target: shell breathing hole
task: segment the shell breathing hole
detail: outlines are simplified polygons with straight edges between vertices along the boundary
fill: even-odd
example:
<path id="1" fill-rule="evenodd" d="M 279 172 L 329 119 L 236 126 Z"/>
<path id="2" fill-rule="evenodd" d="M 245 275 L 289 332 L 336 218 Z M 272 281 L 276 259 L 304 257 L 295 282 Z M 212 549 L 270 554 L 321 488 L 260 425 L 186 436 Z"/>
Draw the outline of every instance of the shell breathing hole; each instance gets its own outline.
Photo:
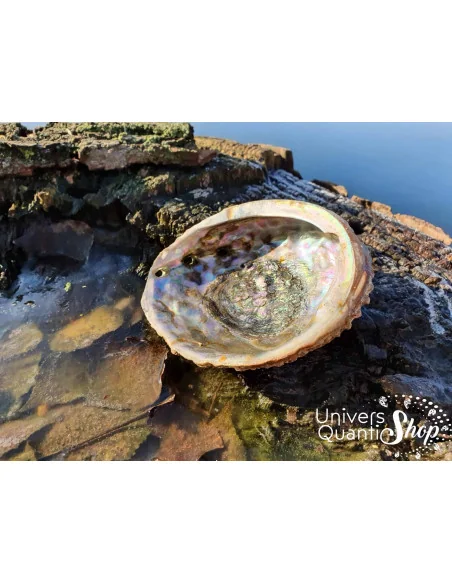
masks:
<path id="1" fill-rule="evenodd" d="M 230 251 L 231 250 L 227 247 L 221 247 L 217 249 L 216 254 L 219 257 L 226 257 L 229 255 Z"/>
<path id="2" fill-rule="evenodd" d="M 195 256 L 191 255 L 187 255 L 182 259 L 182 263 L 187 267 L 195 266 L 197 264 L 197 260 Z"/>

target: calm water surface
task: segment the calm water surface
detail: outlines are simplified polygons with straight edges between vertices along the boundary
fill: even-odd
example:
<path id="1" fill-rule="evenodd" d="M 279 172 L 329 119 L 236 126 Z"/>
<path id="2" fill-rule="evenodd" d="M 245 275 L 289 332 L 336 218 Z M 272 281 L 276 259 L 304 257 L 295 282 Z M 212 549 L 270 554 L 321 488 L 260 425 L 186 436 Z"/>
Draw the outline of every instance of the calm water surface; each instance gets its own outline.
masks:
<path id="1" fill-rule="evenodd" d="M 452 123 L 236 123 L 198 122 L 193 124 L 196 134 L 227 138 L 243 142 L 257 142 L 289 147 L 293 150 L 296 167 L 306 179 L 318 178 L 344 184 L 350 193 L 391 205 L 394 212 L 411 214 L 431 222 L 452 234 Z"/>

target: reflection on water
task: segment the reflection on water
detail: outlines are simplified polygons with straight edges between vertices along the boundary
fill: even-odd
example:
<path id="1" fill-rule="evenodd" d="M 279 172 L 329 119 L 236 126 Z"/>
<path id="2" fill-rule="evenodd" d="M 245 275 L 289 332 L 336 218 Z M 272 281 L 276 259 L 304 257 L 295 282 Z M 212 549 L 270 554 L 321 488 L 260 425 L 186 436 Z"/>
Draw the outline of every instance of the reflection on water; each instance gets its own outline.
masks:
<path id="1" fill-rule="evenodd" d="M 306 179 L 323 179 L 345 185 L 350 193 L 391 205 L 394 212 L 414 215 L 441 227 L 452 235 L 452 123 L 217 123 L 193 123 L 196 135 L 205 135 L 232 139 L 243 142 L 266 143 L 291 148 L 294 154 L 295 166 Z"/>

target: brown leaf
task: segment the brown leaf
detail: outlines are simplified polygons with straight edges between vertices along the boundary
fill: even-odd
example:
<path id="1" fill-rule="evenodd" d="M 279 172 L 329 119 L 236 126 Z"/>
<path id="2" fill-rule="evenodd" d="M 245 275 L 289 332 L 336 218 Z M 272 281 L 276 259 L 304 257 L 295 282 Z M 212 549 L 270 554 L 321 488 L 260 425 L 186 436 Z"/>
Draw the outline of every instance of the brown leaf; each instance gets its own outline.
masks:
<path id="1" fill-rule="evenodd" d="M 162 384 L 161 379 L 167 354 L 167 347 L 162 341 L 156 342 L 144 342 L 137 344 L 123 343 L 116 347 L 112 346 L 101 361 L 93 376 L 93 382 L 87 395 L 87 403 L 94 406 L 138 410 L 148 407 L 160 396 Z"/>
<path id="2" fill-rule="evenodd" d="M 161 444 L 156 456 L 157 460 L 178 461 L 193 461 L 198 460 L 204 454 L 209 451 L 223 448 L 224 444 L 219 432 L 204 420 L 203 417 L 187 410 L 181 404 L 173 404 L 158 408 L 150 422 L 151 432 L 161 438 Z"/>

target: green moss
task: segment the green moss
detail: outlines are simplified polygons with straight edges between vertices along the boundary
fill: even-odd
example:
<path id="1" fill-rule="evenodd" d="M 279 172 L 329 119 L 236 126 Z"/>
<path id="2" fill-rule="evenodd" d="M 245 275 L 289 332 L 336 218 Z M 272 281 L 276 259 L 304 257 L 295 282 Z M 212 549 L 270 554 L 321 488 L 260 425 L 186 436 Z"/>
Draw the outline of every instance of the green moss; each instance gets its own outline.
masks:
<path id="1" fill-rule="evenodd" d="M 156 195 L 174 194 L 175 186 L 175 180 L 172 174 L 167 172 L 159 172 L 154 175 L 143 177 L 129 173 L 122 173 L 118 175 L 106 177 L 97 193 L 90 193 L 85 197 L 85 201 L 89 204 L 97 208 L 103 207 L 112 203 L 116 200 L 121 202 L 129 211 L 134 212 L 141 209 L 143 200 Z"/>
<path id="2" fill-rule="evenodd" d="M 295 461 L 301 460 L 318 461 L 330 460 L 331 456 L 330 451 L 315 434 L 315 430 L 311 428 L 307 429 L 297 425 L 285 427 L 281 430 L 276 441 L 274 453 L 274 459 L 278 460 Z"/>
<path id="3" fill-rule="evenodd" d="M 159 144 L 165 141 L 171 142 L 176 141 L 187 141 L 193 139 L 193 130 L 189 123 L 127 123 L 105 122 L 88 122 L 77 124 L 52 124 L 49 128 L 57 131 L 66 128 L 74 135 L 83 135 L 110 139 L 114 138 L 124 142 L 130 137 L 136 136 L 144 138 L 144 143 L 150 145 Z"/>
<path id="4" fill-rule="evenodd" d="M 28 162 L 32 161 L 35 157 L 36 153 L 33 146 L 32 147 L 28 146 L 24 147 L 18 146 L 17 149 L 18 151 L 24 159 Z"/>
<path id="5" fill-rule="evenodd" d="M 276 430 L 278 427 L 278 417 L 276 411 L 265 402 L 263 407 L 260 394 L 256 394 L 245 392 L 234 401 L 232 417 L 234 425 L 239 436 L 242 440 L 248 452 L 248 457 L 252 460 L 275 460 L 276 435 Z"/>
<path id="6" fill-rule="evenodd" d="M 14 140 L 27 135 L 28 131 L 26 127 L 19 123 L 0 123 L 0 136 L 4 136 L 10 140 Z"/>
<path id="7" fill-rule="evenodd" d="M 276 430 L 278 426 L 278 414 L 273 402 L 260 393 L 250 392 L 236 372 L 227 369 L 207 368 L 200 368 L 187 363 L 185 373 L 175 382 L 170 383 L 176 389 L 180 399 L 185 402 L 187 406 L 199 408 L 213 418 L 212 423 L 215 427 L 215 417 L 221 417 L 222 412 L 227 411 L 231 421 L 232 427 L 246 451 L 247 458 L 253 460 L 273 460 L 276 443 Z"/>

